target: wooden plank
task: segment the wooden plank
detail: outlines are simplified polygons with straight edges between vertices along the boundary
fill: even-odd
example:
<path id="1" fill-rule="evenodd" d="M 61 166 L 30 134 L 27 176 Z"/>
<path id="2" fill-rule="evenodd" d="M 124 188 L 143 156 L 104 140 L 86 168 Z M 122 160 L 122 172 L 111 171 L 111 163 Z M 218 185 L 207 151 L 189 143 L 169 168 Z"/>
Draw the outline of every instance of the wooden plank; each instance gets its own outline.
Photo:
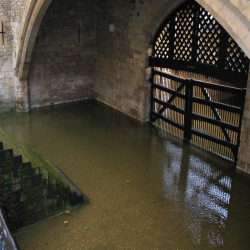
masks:
<path id="1" fill-rule="evenodd" d="M 240 94 L 245 95 L 246 91 L 246 88 L 240 88 L 228 86 L 217 84 L 205 82 L 206 81 L 196 80 L 192 79 L 192 85 L 196 86 L 203 87 L 216 90 L 222 91 L 230 93 L 236 93 Z M 188 78 L 184 78 L 179 76 L 172 75 L 168 73 L 153 69 L 153 74 L 161 76 L 178 82 L 188 84 L 187 82 L 191 79 Z"/>
<path id="2" fill-rule="evenodd" d="M 171 104 L 177 96 L 176 92 L 177 93 L 178 93 L 184 88 L 185 84 L 183 82 L 172 95 L 170 99 L 166 102 L 164 102 L 163 107 L 158 113 L 158 114 L 162 114 L 166 109 L 167 108 L 166 104 Z M 157 118 L 157 117 L 154 118 L 150 120 L 153 122 L 154 122 L 158 119 Z M 163 87 L 167 90 L 168 90 L 170 89 Z M 160 84 L 159 86 L 161 86 Z M 157 100 L 159 100 L 158 98 Z"/>
<path id="3" fill-rule="evenodd" d="M 170 69 L 187 71 L 196 73 L 211 77 L 236 84 L 240 87 L 244 88 L 246 87 L 247 79 L 248 75 L 246 74 L 239 73 L 234 71 L 230 71 L 220 67 L 216 67 L 209 65 L 199 63 L 195 62 L 189 62 L 178 60 L 169 59 L 161 58 L 152 58 L 152 56 L 149 60 L 149 66 L 154 67 L 168 68 Z"/>
<path id="4" fill-rule="evenodd" d="M 189 80 L 188 79 L 178 76 L 173 75 L 166 72 L 161 71 L 154 69 L 153 70 L 153 75 L 158 75 L 169 79 L 172 80 L 182 83 L 186 84 L 185 83 Z"/>
<path id="5" fill-rule="evenodd" d="M 192 114 L 191 115 L 192 119 L 194 120 L 198 120 L 202 121 L 218 126 L 226 128 L 232 130 L 230 131 L 240 132 L 240 128 L 239 127 L 232 124 L 227 123 L 222 121 L 216 120 L 212 118 L 195 113 L 194 113 Z"/>
<path id="6" fill-rule="evenodd" d="M 219 113 L 216 108 L 212 107 L 211 108 L 215 116 L 218 121 L 222 121 L 221 117 Z M 223 132 L 225 137 L 226 137 L 227 141 L 232 142 L 231 138 L 227 130 L 223 127 L 221 127 L 221 128 Z M 206 99 L 206 100 L 211 101 L 211 98 L 209 94 L 205 88 L 203 87 L 201 87 L 203 93 Z"/>
<path id="7" fill-rule="evenodd" d="M 211 141 L 224 146 L 230 148 L 234 151 L 235 150 L 237 150 L 237 145 L 231 142 L 226 141 L 216 137 L 203 132 L 199 131 L 195 129 L 191 129 L 191 133 L 194 135 L 198 136 Z"/>
<path id="8" fill-rule="evenodd" d="M 152 84 L 153 88 L 156 88 L 161 90 L 165 92 L 167 92 L 178 97 L 181 97 L 179 98 L 185 99 L 185 95 L 174 90 L 170 89 L 166 87 L 164 87 L 161 85 L 159 85 L 154 83 Z"/>
<path id="9" fill-rule="evenodd" d="M 161 105 L 165 107 L 165 109 L 168 108 L 184 115 L 185 114 L 185 110 L 182 109 L 177 107 L 176 106 L 169 103 L 167 103 L 157 98 L 153 98 L 153 101 L 156 102 Z M 159 110 L 158 114 L 161 114 L 165 111 L 165 110 L 161 113 L 160 112 Z"/>
<path id="10" fill-rule="evenodd" d="M 160 119 L 178 128 L 182 130 L 184 130 L 184 125 L 181 124 L 170 119 L 155 112 L 153 112 L 153 115 L 158 117 Z"/>
<path id="11" fill-rule="evenodd" d="M 194 97 L 192 97 L 193 102 L 199 103 L 210 107 L 218 108 L 223 110 L 228 111 L 239 114 L 241 114 L 242 110 L 242 108 L 228 105 L 227 104 L 223 104 L 218 102 L 206 100 L 202 98 Z"/>
<path id="12" fill-rule="evenodd" d="M 153 117 L 153 110 L 154 108 L 153 103 L 154 93 L 153 82 L 152 78 L 150 78 L 151 88 L 151 99 L 150 106 L 151 104 L 150 111 L 150 120 L 152 123 Z"/>
<path id="13" fill-rule="evenodd" d="M 186 85 L 185 96 L 186 97 L 185 102 L 185 112 L 186 114 L 184 118 L 184 124 L 185 128 L 184 133 L 184 138 L 189 141 L 191 140 L 191 136 L 192 118 L 191 120 L 190 114 L 192 114 L 192 98 L 191 98 L 193 95 L 193 88 L 191 84 L 192 80 L 191 81 L 190 79 L 189 84 Z"/>
<path id="14" fill-rule="evenodd" d="M 198 80 L 193 80 L 193 85 L 196 86 L 208 88 L 210 89 L 217 90 L 230 93 L 245 95 L 246 91 L 246 88 L 239 88 L 228 86 L 222 85 L 211 83 L 206 82 Z"/>

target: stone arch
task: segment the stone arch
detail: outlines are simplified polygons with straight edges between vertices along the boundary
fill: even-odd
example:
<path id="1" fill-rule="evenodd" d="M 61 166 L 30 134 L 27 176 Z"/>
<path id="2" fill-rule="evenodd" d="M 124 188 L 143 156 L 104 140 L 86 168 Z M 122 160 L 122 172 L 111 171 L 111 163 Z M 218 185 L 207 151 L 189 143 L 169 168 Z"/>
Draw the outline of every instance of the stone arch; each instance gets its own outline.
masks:
<path id="1" fill-rule="evenodd" d="M 237 5 L 237 1 L 230 0 L 226 1 L 222 0 L 194 0 L 198 3 L 212 15 L 228 33 L 238 44 L 247 56 L 250 59 L 250 14 L 249 16 L 250 3 L 246 0 L 242 0 L 242 2 Z M 177 1 L 167 0 L 164 1 L 158 0 L 150 5 L 145 15 L 148 16 L 146 40 L 147 45 L 150 47 L 151 40 L 155 35 L 159 27 L 172 11 L 187 0 L 181 0 Z M 237 169 L 244 172 L 250 173 L 250 158 L 246 156 L 250 148 L 248 143 L 249 139 L 250 109 L 249 84 L 250 86 L 250 74 L 248 74 L 247 91 L 241 130 L 241 141 L 238 156 Z M 240 9 L 239 4 L 243 4 Z M 146 77 L 149 78 L 150 74 Z"/>
<path id="2" fill-rule="evenodd" d="M 250 17 L 245 16 L 240 9 L 239 9 L 229 1 L 217 0 L 196 0 L 201 6 L 211 13 L 214 17 L 222 26 L 232 37 L 238 44 L 248 57 L 250 58 Z M 149 44 L 152 38 L 155 34 L 158 28 L 161 24 L 174 9 L 186 1 L 187 0 L 179 0 L 175 1 L 171 0 L 158 0 L 151 4 L 148 9 L 145 16 L 149 16 L 147 26 L 147 43 Z"/>
<path id="3" fill-rule="evenodd" d="M 24 13 L 22 21 L 20 30 L 20 34 L 18 44 L 19 45 L 17 53 L 17 57 L 15 65 L 15 73 L 18 78 L 22 81 L 26 81 L 28 76 L 29 68 L 33 49 L 39 28 L 43 18 L 48 8 L 52 1 L 53 0 L 31 0 L 28 8 L 26 8 L 26 12 Z"/>
<path id="4" fill-rule="evenodd" d="M 28 75 L 30 62 L 31 57 L 36 37 L 42 20 L 45 13 L 52 1 L 53 0 L 30 0 L 28 3 L 29 7 L 26 8 L 21 25 L 18 46 L 17 57 L 15 65 L 16 76 L 18 76 L 20 80 L 26 80 Z M 222 0 L 196 0 L 199 4 L 211 13 L 240 46 L 250 59 L 250 22 L 249 17 L 244 16 L 238 8 L 229 1 L 226 2 Z M 148 9 L 144 15 L 149 18 L 146 24 L 147 30 L 147 42 L 149 42 L 159 26 L 166 17 L 179 5 L 187 0 L 157 0 L 150 4 Z"/>

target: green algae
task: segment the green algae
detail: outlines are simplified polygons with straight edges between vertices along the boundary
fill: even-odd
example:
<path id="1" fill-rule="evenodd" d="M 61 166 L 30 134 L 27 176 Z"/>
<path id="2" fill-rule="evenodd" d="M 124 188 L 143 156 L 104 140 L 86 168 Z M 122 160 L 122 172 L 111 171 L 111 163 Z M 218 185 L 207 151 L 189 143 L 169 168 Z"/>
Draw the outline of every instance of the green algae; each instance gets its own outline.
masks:
<path id="1" fill-rule="evenodd" d="M 3 144 L 4 150 L 11 149 L 13 149 L 13 152 L 15 156 L 20 155 L 22 155 L 23 162 L 31 162 L 32 169 L 33 168 L 40 168 L 40 172 L 41 174 L 46 173 L 47 176 L 48 174 L 48 178 L 55 178 L 56 183 L 62 182 L 64 187 L 67 187 L 68 185 L 65 181 L 65 180 L 61 178 L 54 166 L 39 154 L 26 146 L 21 142 L 16 140 L 16 139 L 5 131 L 0 127 L 0 141 L 4 143 Z"/>

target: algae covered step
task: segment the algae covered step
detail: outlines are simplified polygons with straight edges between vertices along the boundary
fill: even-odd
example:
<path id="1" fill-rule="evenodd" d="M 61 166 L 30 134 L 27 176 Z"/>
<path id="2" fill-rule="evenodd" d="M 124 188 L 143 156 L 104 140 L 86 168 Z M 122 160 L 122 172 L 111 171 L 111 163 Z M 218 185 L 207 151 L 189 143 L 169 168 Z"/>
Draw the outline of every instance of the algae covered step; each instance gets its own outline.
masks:
<path id="1" fill-rule="evenodd" d="M 0 137 L 4 142 L 4 143 L 0 142 L 0 204 L 6 212 L 9 224 L 14 231 L 17 231 L 25 227 L 49 217 L 72 207 L 88 203 L 89 200 L 87 196 L 82 193 L 62 172 L 58 167 L 55 167 L 35 152 L 31 150 L 21 143 L 17 141 L 0 128 Z M 13 149 L 5 148 L 5 143 L 9 146 L 13 146 Z M 28 161 L 23 164 L 23 158 Z M 19 153 L 24 152 L 24 157 Z"/>

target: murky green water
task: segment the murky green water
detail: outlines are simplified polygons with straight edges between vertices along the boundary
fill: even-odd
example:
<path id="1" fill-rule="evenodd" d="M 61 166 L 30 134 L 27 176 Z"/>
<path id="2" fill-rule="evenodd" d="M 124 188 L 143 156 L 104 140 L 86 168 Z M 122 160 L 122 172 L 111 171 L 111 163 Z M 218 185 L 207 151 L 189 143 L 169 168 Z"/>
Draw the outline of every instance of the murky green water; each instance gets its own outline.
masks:
<path id="1" fill-rule="evenodd" d="M 148 124 L 142 124 L 100 104 L 92 102 L 86 102 L 77 104 L 31 110 L 30 114 L 10 114 L 0 115 L 0 126 L 28 146 L 41 154 L 65 173 L 90 199 L 90 203 L 85 206 L 72 210 L 70 214 L 64 214 L 35 225 L 30 229 L 15 236 L 22 250 L 60 249 L 109 250 L 124 249 L 153 250 L 177 249 L 181 250 L 198 249 L 250 249 L 250 188 L 248 179 L 223 168 L 216 164 L 205 155 L 175 140 L 159 134 L 158 130 Z M 68 224 L 64 224 L 64 220 L 68 220 Z"/>

